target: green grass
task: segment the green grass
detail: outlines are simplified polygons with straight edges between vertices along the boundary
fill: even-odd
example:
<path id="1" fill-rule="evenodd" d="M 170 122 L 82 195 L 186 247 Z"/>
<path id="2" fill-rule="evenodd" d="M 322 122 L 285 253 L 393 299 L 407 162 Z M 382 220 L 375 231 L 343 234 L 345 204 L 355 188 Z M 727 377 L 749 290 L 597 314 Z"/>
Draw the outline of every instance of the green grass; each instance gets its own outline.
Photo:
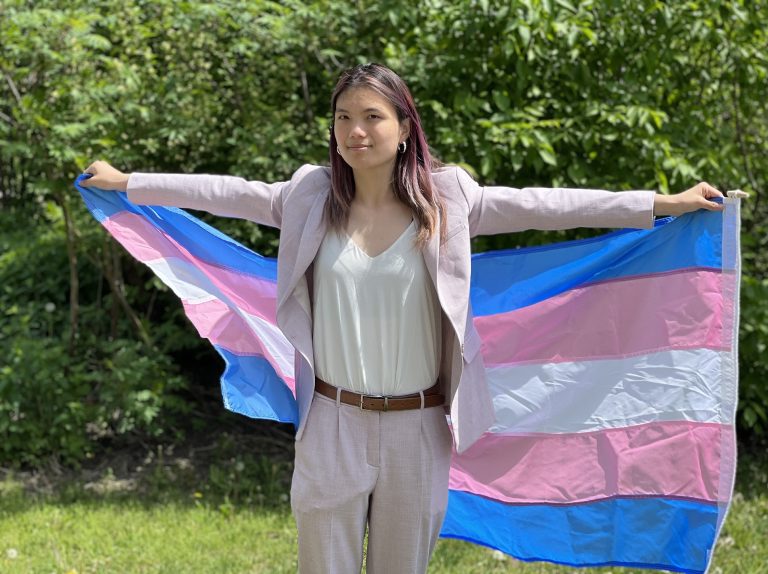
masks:
<path id="1" fill-rule="evenodd" d="M 296 537 L 287 499 L 289 467 L 284 465 L 285 458 L 272 463 L 263 458 L 237 456 L 201 467 L 162 457 L 127 481 L 117 478 L 111 469 L 102 470 L 101 477 L 72 478 L 48 488 L 41 487 L 39 474 L 36 486 L 30 488 L 31 477 L 7 472 L 0 486 L 0 574 L 186 573 L 226 574 L 285 573 L 296 571 Z M 712 572 L 720 574 L 768 574 L 768 458 L 762 453 L 740 459 L 737 492 L 715 555 Z M 487 549 L 455 540 L 440 540 L 428 572 L 433 573 L 512 573 L 539 574 L 606 573 L 625 574 L 641 570 L 626 568 L 577 569 L 541 563 L 524 563 L 500 556 Z M 247 485 L 232 491 L 232 480 Z"/>

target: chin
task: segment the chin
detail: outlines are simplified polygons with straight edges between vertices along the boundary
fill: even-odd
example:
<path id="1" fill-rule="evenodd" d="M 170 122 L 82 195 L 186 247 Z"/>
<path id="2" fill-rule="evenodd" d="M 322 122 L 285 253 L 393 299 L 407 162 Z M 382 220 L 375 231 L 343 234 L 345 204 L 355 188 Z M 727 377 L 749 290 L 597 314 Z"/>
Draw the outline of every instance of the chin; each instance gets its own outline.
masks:
<path id="1" fill-rule="evenodd" d="M 391 165 L 394 169 L 395 158 L 383 158 L 372 155 L 368 155 L 368 152 L 364 152 L 359 155 L 343 156 L 342 157 L 347 164 L 354 168 L 367 169 L 376 169 Z"/>

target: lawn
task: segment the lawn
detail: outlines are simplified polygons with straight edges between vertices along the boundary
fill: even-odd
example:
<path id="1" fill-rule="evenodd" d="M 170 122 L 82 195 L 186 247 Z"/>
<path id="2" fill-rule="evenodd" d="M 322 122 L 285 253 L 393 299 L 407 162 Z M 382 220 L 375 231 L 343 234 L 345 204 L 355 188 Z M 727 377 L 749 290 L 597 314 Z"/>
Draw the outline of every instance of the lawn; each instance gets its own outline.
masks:
<path id="1" fill-rule="evenodd" d="M 296 538 L 287 497 L 290 472 L 290 456 L 277 445 L 252 444 L 225 435 L 217 438 L 207 457 L 194 453 L 174 454 L 172 449 L 149 451 L 139 460 L 112 459 L 113 466 L 95 465 L 72 474 L 53 467 L 42 473 L 4 471 L 0 488 L 0 570 L 3 574 L 188 573 L 224 574 L 287 573 L 296 571 Z M 716 551 L 712 572 L 722 574 L 768 574 L 768 456 L 756 450 L 741 454 L 735 499 Z M 517 561 L 490 550 L 454 540 L 440 540 L 429 573 L 603 573 L 627 574 L 641 570 L 615 567 L 583 569 Z M 261 452 L 260 456 L 250 456 L 242 452 Z"/>

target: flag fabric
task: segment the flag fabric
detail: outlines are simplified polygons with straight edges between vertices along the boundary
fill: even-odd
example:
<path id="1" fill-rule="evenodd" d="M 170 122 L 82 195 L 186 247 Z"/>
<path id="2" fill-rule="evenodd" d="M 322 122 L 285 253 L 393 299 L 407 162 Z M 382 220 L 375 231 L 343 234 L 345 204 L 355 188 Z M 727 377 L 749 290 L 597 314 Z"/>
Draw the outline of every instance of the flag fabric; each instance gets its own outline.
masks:
<path id="1" fill-rule="evenodd" d="M 470 297 L 496 415 L 495 424 L 466 452 L 452 456 L 448 510 L 441 535 L 479 543 L 525 561 L 545 561 L 576 566 L 619 565 L 694 573 L 706 572 L 731 499 L 736 463 L 737 342 L 739 274 L 739 199 L 725 199 L 725 212 L 702 211 L 657 221 L 653 230 L 619 230 L 591 239 L 473 255 Z M 276 326 L 276 261 L 257 254 L 180 209 L 133 205 L 124 194 L 80 187 L 81 175 L 75 183 L 92 214 L 135 258 L 144 263 L 181 299 L 185 312 L 202 337 L 209 339 L 226 363 L 220 382 L 225 408 L 243 415 L 297 424 L 293 368 L 294 349 Z"/>
<path id="2" fill-rule="evenodd" d="M 543 560 L 572 565 L 619 565 L 693 572 L 706 571 L 731 498 L 736 460 L 734 419 L 736 410 L 739 255 L 739 200 L 726 199 L 725 212 L 698 211 L 678 218 L 659 220 L 652 230 L 621 230 L 597 238 L 526 249 L 474 255 L 472 266 L 471 298 L 496 416 L 495 425 L 465 452 L 453 458 L 450 479 L 449 510 L 442 534 L 484 544 L 524 560 Z"/>

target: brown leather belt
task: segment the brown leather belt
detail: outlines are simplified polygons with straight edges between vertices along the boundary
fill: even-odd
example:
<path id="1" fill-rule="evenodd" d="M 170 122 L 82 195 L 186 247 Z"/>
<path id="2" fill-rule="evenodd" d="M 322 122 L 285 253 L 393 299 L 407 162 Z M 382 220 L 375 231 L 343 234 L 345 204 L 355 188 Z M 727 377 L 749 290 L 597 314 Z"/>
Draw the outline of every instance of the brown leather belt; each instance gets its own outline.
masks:
<path id="1" fill-rule="evenodd" d="M 363 410 L 388 411 L 417 409 L 421 408 L 421 398 L 419 394 L 414 394 L 399 396 L 387 396 L 365 395 L 341 389 L 340 402 L 355 406 Z M 424 391 L 424 408 L 442 406 L 445 400 L 444 395 L 439 393 L 439 382 L 432 387 Z M 315 390 L 326 397 L 336 400 L 337 396 L 337 388 L 316 377 L 315 382 Z"/>

